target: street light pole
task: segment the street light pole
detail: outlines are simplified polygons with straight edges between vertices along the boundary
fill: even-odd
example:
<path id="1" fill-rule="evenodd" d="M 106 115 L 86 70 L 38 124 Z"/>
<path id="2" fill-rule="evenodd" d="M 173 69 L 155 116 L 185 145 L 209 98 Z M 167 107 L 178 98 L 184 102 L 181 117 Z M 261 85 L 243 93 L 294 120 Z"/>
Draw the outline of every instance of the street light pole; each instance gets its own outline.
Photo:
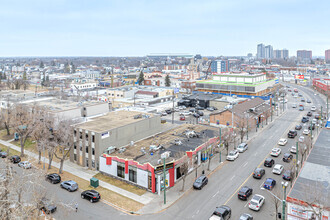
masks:
<path id="1" fill-rule="evenodd" d="M 172 124 L 174 124 L 174 111 L 175 113 L 174 108 L 174 99 L 175 99 L 173 95 L 173 101 L 172 114 Z"/>
<path id="2" fill-rule="evenodd" d="M 220 126 L 219 133 L 220 133 L 219 140 L 219 153 L 220 151 L 219 156 L 219 163 L 221 163 L 221 128 Z"/>
<path id="3" fill-rule="evenodd" d="M 282 215 L 282 219 L 285 220 L 285 216 L 286 202 L 286 189 L 288 185 L 288 182 L 282 182 L 282 186 L 284 190 L 284 196 L 282 206 L 282 210 L 283 214 Z"/>
<path id="4" fill-rule="evenodd" d="M 247 139 L 248 141 L 248 136 L 249 124 L 248 125 L 249 121 L 249 115 L 247 118 Z"/>
<path id="5" fill-rule="evenodd" d="M 298 174 L 298 157 L 299 153 L 298 142 L 296 142 L 296 178 Z"/>
<path id="6" fill-rule="evenodd" d="M 164 193 L 164 204 L 166 204 L 166 183 L 165 185 L 166 177 L 166 168 L 165 161 L 166 157 L 164 155 L 163 158 L 163 164 L 164 162 L 163 169 L 163 173 L 164 177 L 163 175 L 164 181 L 163 179 Z"/>

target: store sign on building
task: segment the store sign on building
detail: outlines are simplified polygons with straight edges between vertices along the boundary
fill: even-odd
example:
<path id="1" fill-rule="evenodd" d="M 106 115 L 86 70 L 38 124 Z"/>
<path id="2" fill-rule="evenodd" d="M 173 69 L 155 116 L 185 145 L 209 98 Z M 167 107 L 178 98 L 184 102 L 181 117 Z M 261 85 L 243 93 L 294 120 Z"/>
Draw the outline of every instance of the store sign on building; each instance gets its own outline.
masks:
<path id="1" fill-rule="evenodd" d="M 109 135 L 109 132 L 105 132 L 101 134 L 101 139 L 103 139 L 109 137 L 110 133 Z"/>

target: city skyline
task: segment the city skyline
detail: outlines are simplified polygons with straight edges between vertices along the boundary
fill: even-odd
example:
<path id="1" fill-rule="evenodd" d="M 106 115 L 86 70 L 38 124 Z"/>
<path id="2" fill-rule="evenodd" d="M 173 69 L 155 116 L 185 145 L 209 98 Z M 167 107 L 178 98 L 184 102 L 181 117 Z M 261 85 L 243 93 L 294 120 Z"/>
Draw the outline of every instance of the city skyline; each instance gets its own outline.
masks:
<path id="1" fill-rule="evenodd" d="M 320 1 L 307 7 L 307 1 L 285 1 L 267 2 L 256 0 L 247 2 L 243 1 L 228 2 L 224 1 L 179 1 L 156 2 L 144 1 L 125 1 L 124 5 L 122 1 L 60 1 L 44 3 L 43 1 L 36 0 L 32 1 L 17 1 L 3 2 L 0 11 L 0 23 L 2 30 L 0 37 L 0 57 L 45 56 L 143 56 L 153 53 L 178 53 L 201 54 L 205 56 L 245 56 L 249 53 L 256 55 L 256 44 L 265 43 L 276 48 L 287 48 L 292 56 L 299 50 L 313 50 L 313 56 L 325 56 L 325 50 L 330 49 L 330 30 L 325 28 L 327 23 L 325 17 L 330 11 L 330 3 L 326 1 Z M 305 16 L 313 11 L 318 11 L 312 16 Z"/>

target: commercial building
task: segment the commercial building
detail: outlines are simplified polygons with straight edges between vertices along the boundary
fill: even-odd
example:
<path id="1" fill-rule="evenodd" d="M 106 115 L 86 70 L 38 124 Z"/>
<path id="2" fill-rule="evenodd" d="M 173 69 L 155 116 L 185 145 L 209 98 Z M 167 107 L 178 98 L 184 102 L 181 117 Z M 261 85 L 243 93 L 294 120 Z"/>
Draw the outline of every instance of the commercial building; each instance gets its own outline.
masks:
<path id="1" fill-rule="evenodd" d="M 132 111 L 114 111 L 100 117 L 93 118 L 86 122 L 75 125 L 73 130 L 74 146 L 70 153 L 70 160 L 82 166 L 92 169 L 99 169 L 99 157 L 110 147 L 120 148 L 160 132 L 161 130 L 161 121 L 160 116 L 151 114 Z"/>
<path id="2" fill-rule="evenodd" d="M 270 45 L 269 45 L 265 47 L 265 58 L 268 59 L 273 59 L 274 52 L 273 51 L 273 47 Z"/>
<path id="3" fill-rule="evenodd" d="M 193 168 L 208 160 L 209 155 L 213 155 L 215 149 L 210 146 L 217 146 L 219 140 L 218 133 L 218 129 L 207 126 L 197 125 L 193 126 L 186 124 L 171 130 L 155 135 L 126 147 L 126 151 L 115 150 L 111 148 L 105 153 L 100 156 L 100 167 L 99 171 L 104 174 L 138 186 L 146 189 L 154 193 L 160 194 L 162 190 L 162 185 L 165 183 L 166 188 L 172 187 L 187 173 L 183 173 L 182 165 L 185 163 L 188 164 L 188 172 L 192 172 Z M 165 180 L 163 171 L 164 167 L 164 159 L 165 157 Z"/>
<path id="4" fill-rule="evenodd" d="M 319 92 L 325 95 L 327 94 L 330 95 L 330 78 L 313 78 L 313 88 Z"/>
<path id="5" fill-rule="evenodd" d="M 224 73 L 229 71 L 229 61 L 227 60 L 214 60 L 216 61 L 212 61 L 211 66 L 211 72 L 214 73 Z"/>
<path id="6" fill-rule="evenodd" d="M 260 98 L 255 98 L 233 106 L 231 109 L 226 109 L 214 112 L 210 114 L 210 125 L 212 126 L 223 127 L 227 126 L 234 127 L 238 127 L 244 125 L 244 127 L 249 127 L 249 129 L 253 128 L 258 127 L 266 122 L 271 115 L 271 109 L 270 105 Z"/>
<path id="7" fill-rule="evenodd" d="M 263 44 L 258 44 L 257 47 L 257 59 L 264 59 L 265 57 L 265 45 Z"/>
<path id="8" fill-rule="evenodd" d="M 311 60 L 312 58 L 312 51 L 310 50 L 298 50 L 297 53 L 297 59 L 300 60 Z"/>
<path id="9" fill-rule="evenodd" d="M 252 96 L 268 96 L 269 94 L 274 88 L 278 81 L 277 79 L 267 79 L 265 74 L 234 73 L 230 73 L 226 74 L 221 74 L 213 75 L 212 80 L 202 80 L 196 82 L 196 90 L 200 92 L 206 92 L 225 95 L 234 94 L 239 96 L 248 98 Z"/>
<path id="10" fill-rule="evenodd" d="M 329 158 L 330 152 L 330 146 L 329 141 L 330 133 L 330 129 L 323 128 L 321 131 L 307 159 L 304 163 L 295 182 L 287 196 L 286 200 L 287 204 L 286 208 L 288 220 L 323 220 L 330 219 L 330 195 L 329 191 L 330 179 L 330 162 Z"/>
<path id="11" fill-rule="evenodd" d="M 330 49 L 328 50 L 326 50 L 325 53 L 325 60 L 326 62 L 330 62 Z"/>
<path id="12" fill-rule="evenodd" d="M 284 50 L 274 50 L 274 58 L 277 59 L 288 59 L 289 57 L 289 51 L 286 49 L 282 49 Z"/>

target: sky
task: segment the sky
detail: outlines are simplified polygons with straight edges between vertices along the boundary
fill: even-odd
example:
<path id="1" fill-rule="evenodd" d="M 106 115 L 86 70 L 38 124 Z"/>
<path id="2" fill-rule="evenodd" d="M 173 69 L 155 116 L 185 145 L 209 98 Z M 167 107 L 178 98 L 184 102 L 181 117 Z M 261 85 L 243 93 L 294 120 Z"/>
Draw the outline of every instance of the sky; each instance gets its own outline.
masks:
<path id="1" fill-rule="evenodd" d="M 199 0 L 90 0 L 0 0 L 0 57 L 15 56 L 143 56 L 154 53 L 175 53 L 198 54 L 205 56 L 243 56 L 249 53 L 256 54 L 258 44 L 272 45 L 274 49 L 288 49 L 290 57 L 296 55 L 296 50 L 301 49 L 313 50 L 313 56 L 324 56 L 324 51 L 330 48 L 330 0 Z"/>

